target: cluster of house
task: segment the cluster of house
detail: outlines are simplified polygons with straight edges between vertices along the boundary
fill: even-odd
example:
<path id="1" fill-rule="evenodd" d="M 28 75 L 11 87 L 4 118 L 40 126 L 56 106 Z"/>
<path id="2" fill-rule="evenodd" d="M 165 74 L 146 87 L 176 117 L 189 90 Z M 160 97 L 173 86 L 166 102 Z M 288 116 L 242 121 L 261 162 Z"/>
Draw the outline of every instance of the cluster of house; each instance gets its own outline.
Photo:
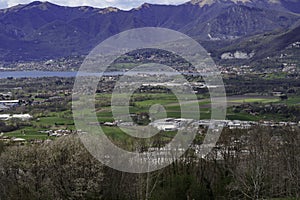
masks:
<path id="1" fill-rule="evenodd" d="M 4 142 L 5 143 L 17 143 L 22 144 L 26 143 L 26 139 L 22 138 L 13 137 L 11 138 L 7 136 L 3 136 L 5 135 L 2 133 L 0 133 L 0 141 Z"/>
<path id="2" fill-rule="evenodd" d="M 70 130 L 60 129 L 58 130 L 52 130 L 40 131 L 40 133 L 45 133 L 50 137 L 57 137 L 66 136 L 68 135 L 77 133 L 77 131 Z"/>
<path id="3" fill-rule="evenodd" d="M 156 128 L 161 131 L 176 131 L 181 129 L 179 128 L 183 128 L 187 125 L 191 123 L 196 124 L 200 127 L 204 128 L 209 127 L 216 128 L 221 127 L 225 127 L 231 129 L 249 129 L 252 127 L 256 126 L 279 127 L 292 126 L 290 127 L 296 126 L 300 126 L 300 122 L 296 123 L 297 122 L 283 122 L 265 121 L 261 121 L 257 122 L 251 121 L 229 120 L 200 120 L 196 121 L 191 119 L 177 118 L 166 118 L 162 119 L 156 120 L 150 123 L 149 125 Z M 102 123 L 102 125 L 107 126 L 134 126 L 134 122 L 124 122 L 117 121 L 113 122 L 108 122 Z"/>
<path id="4" fill-rule="evenodd" d="M 298 42 L 295 42 L 289 45 L 289 48 L 300 48 L 300 41 L 296 41 Z"/>
<path id="5" fill-rule="evenodd" d="M 39 139 L 35 139 L 27 140 L 23 138 L 13 137 L 6 136 L 4 133 L 0 133 L 0 141 L 4 142 L 5 143 L 12 143 L 21 145 L 25 144 L 29 142 L 33 144 L 49 143 L 53 141 L 51 139 L 43 140 Z M 80 133 L 82 131 L 64 130 L 46 130 L 44 131 L 38 131 L 41 133 L 45 133 L 50 137 L 60 137 L 69 135 L 74 134 Z"/>
<path id="6" fill-rule="evenodd" d="M 6 64 L 1 68 L 0 69 L 4 71 L 49 71 L 51 68 L 51 71 L 77 71 L 82 62 L 82 60 L 85 58 L 81 56 L 73 56 L 69 58 L 62 58 L 55 60 L 49 59 L 51 60 L 43 61 L 34 61 L 24 62 L 18 61 L 20 62 Z"/>
<path id="7" fill-rule="evenodd" d="M 245 66 L 218 66 L 218 70 L 222 73 L 220 74 L 232 75 L 236 75 L 253 74 L 255 72 L 254 69 L 247 65 L 243 65 Z"/>
<path id="8" fill-rule="evenodd" d="M 294 126 L 300 126 L 300 121 L 299 123 L 293 122 L 283 122 L 265 121 L 261 121 L 257 122 L 251 121 L 230 120 L 220 120 L 215 122 L 217 122 L 217 124 L 222 124 L 224 128 L 225 127 L 232 129 L 248 129 L 254 126 L 262 126 L 275 127 Z M 204 125 L 209 126 L 211 122 L 209 121 L 211 120 L 200 120 L 199 123 L 199 125 Z"/>
<path id="9" fill-rule="evenodd" d="M 213 122 L 210 120 L 199 120 L 197 122 L 200 127 L 207 127 L 211 126 L 222 127 L 226 127 L 230 129 L 248 129 L 254 126 L 263 126 L 274 127 L 295 126 L 300 126 L 300 121 L 299 123 L 293 122 L 283 122 L 263 121 L 257 122 L 251 121 L 229 120 L 216 120 Z M 149 124 L 151 125 L 159 130 L 164 131 L 174 131 L 178 130 L 185 125 L 190 123 L 194 121 L 190 119 L 185 119 L 179 118 L 181 119 L 165 118 L 167 119 L 163 119 L 157 120 Z"/>
<path id="10" fill-rule="evenodd" d="M 271 68 L 261 69 L 264 71 L 258 71 L 254 68 L 250 66 L 246 65 L 238 66 L 217 66 L 219 71 L 222 73 L 220 74 L 231 76 L 243 75 L 252 74 L 259 74 L 263 75 L 263 74 L 282 73 L 282 72 L 285 73 L 291 74 L 300 72 L 299 71 L 299 69 L 295 63 L 282 63 L 282 66 L 277 68 Z M 282 54 L 281 57 L 282 58 L 286 56 L 286 54 Z"/>
<path id="11" fill-rule="evenodd" d="M 12 96 L 12 92 L 2 92 L 1 91 L 0 96 L 7 98 L 10 98 Z"/>
<path id="12" fill-rule="evenodd" d="M 164 131 L 174 131 L 178 130 L 185 125 L 190 123 L 194 121 L 190 119 L 185 119 L 181 118 L 177 119 L 169 118 L 165 118 L 167 119 L 160 119 L 153 122 L 149 124 L 159 130 Z"/>
<path id="13" fill-rule="evenodd" d="M 6 110 L 10 108 L 11 107 L 12 107 L 16 106 L 20 104 L 20 100 L 0 100 L 0 111 L 2 110 Z"/>
<path id="14" fill-rule="evenodd" d="M 213 125 L 216 126 L 227 127 L 231 129 L 248 129 L 255 125 L 258 125 L 257 122 L 248 121 L 232 120 L 215 120 L 213 124 L 211 120 L 199 120 L 198 122 L 200 127 L 208 127 Z"/>

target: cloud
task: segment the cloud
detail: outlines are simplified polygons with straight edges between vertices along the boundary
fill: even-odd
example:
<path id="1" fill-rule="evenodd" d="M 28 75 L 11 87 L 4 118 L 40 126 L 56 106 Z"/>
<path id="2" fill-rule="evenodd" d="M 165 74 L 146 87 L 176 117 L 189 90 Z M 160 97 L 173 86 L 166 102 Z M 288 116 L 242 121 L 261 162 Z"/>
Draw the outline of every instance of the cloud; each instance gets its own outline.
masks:
<path id="1" fill-rule="evenodd" d="M 146 1 L 148 2 L 146 3 L 157 4 L 180 4 L 185 2 L 188 0 L 135 0 L 86 0 L 50 0 L 48 1 L 59 5 L 70 6 L 89 6 L 102 8 L 111 6 L 114 7 L 127 10 L 133 8 L 139 7 L 141 5 Z M 14 6 L 18 4 L 26 4 L 31 2 L 33 0 L 0 0 L 0 8 L 4 8 Z"/>

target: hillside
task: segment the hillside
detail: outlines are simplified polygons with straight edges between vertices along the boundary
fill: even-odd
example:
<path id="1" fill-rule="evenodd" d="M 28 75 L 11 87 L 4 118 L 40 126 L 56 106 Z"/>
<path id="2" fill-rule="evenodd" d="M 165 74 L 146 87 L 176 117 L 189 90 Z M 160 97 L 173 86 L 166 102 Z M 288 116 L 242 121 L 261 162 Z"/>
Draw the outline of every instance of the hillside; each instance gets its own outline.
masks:
<path id="1" fill-rule="evenodd" d="M 263 67 L 271 67 L 282 66 L 283 63 L 289 63 L 300 64 L 299 56 L 300 54 L 300 25 L 299 25 L 289 30 L 279 31 L 275 31 L 271 32 L 248 37 L 225 43 L 218 48 L 214 48 L 213 55 L 214 59 L 218 62 L 224 64 L 249 65 Z M 244 53 L 249 56 L 244 58 L 233 56 L 237 52 Z M 208 48 L 211 48 L 212 44 L 203 44 L 208 46 Z"/>
<path id="2" fill-rule="evenodd" d="M 200 4 L 203 0 L 199 2 L 192 1 L 178 6 L 170 5 L 162 5 L 144 4 L 138 8 L 127 11 L 120 10 L 116 8 L 107 8 L 103 9 L 88 7 L 68 7 L 60 6 L 47 2 L 35 2 L 25 5 L 19 5 L 11 8 L 0 10 L 0 60 L 7 61 L 43 60 L 45 59 L 76 55 L 82 55 L 86 54 L 97 44 L 112 35 L 128 29 L 142 27 L 163 27 L 180 31 L 189 35 L 200 41 L 225 41 L 247 37 L 276 30 L 287 30 L 297 22 L 300 18 L 298 14 L 287 11 L 284 7 L 269 3 L 273 9 L 271 10 L 256 6 L 255 2 L 236 3 L 232 1 L 220 0 L 210 3 Z"/>

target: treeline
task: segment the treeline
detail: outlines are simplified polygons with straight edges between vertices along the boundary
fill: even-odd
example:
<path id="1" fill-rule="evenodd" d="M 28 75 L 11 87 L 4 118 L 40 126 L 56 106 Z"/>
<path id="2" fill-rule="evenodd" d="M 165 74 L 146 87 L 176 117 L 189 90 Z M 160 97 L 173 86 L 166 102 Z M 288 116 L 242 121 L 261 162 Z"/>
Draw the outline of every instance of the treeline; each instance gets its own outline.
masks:
<path id="1" fill-rule="evenodd" d="M 272 104 L 272 103 L 265 105 L 261 103 L 246 103 L 237 106 L 233 106 L 233 112 L 237 113 L 241 113 L 246 112 L 249 114 L 262 115 L 269 115 L 273 116 L 273 120 L 280 118 L 284 119 L 286 121 L 288 120 L 296 122 L 300 121 L 300 107 L 296 105 L 297 106 L 290 106 L 283 104 Z"/>
<path id="2" fill-rule="evenodd" d="M 252 93 L 268 95 L 272 93 L 273 92 L 284 92 L 282 93 L 289 95 L 287 96 L 294 95 L 299 95 L 300 93 L 300 79 L 294 78 L 282 78 L 266 79 L 262 78 L 252 75 L 247 75 L 243 76 L 238 76 L 234 78 L 226 78 L 224 79 L 224 83 L 226 87 L 226 93 L 229 95 L 241 95 L 249 93 Z"/>
<path id="3" fill-rule="evenodd" d="M 0 122 L 0 133 L 3 132 L 10 132 L 16 130 L 18 130 L 20 127 L 20 125 L 16 123 L 14 123 L 6 124 L 5 122 L 1 121 Z"/>
<path id="4" fill-rule="evenodd" d="M 133 174 L 117 171 L 102 165 L 89 154 L 76 136 L 71 136 L 60 138 L 50 143 L 33 146 L 18 146 L 4 147 L 0 143 L 0 189 L 1 199 L 20 199 L 24 200 L 45 199 L 149 199 L 225 199 L 250 199 L 289 198 L 300 199 L 300 139 L 299 130 L 290 128 L 278 129 L 257 128 L 246 133 L 242 131 L 225 129 L 219 143 L 228 148 L 219 149 L 222 155 L 222 160 L 216 158 L 213 153 L 206 159 L 200 159 L 191 151 L 186 154 L 184 158 L 163 169 L 154 172 L 142 174 Z"/>

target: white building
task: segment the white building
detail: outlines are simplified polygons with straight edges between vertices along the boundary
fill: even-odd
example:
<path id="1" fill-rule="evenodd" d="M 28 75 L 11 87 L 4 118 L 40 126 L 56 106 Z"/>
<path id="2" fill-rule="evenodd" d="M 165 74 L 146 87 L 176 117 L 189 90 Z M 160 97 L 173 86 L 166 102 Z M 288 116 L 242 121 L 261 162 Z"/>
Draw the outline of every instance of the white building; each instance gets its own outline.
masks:
<path id="1" fill-rule="evenodd" d="M 7 120 L 11 117 L 10 116 L 9 114 L 0 114 L 0 120 Z"/>
<path id="2" fill-rule="evenodd" d="M 20 102 L 20 100 L 1 100 L 0 103 L 1 105 L 8 106 L 15 106 L 19 104 Z"/>
<path id="3" fill-rule="evenodd" d="M 14 114 L 13 113 L 12 118 L 16 118 L 20 119 L 25 120 L 32 118 L 33 117 L 29 114 Z"/>
<path id="4" fill-rule="evenodd" d="M 6 114 L 0 114 L 0 120 L 8 120 L 12 118 L 24 120 L 28 120 L 32 118 L 33 117 L 29 114 L 12 114 L 14 115 Z"/>
<path id="5" fill-rule="evenodd" d="M 179 118 L 180 119 L 167 118 L 165 119 L 160 119 L 155 121 L 149 124 L 151 125 L 159 130 L 164 131 L 175 131 L 179 129 L 181 127 L 187 124 L 188 123 L 192 122 L 194 120 Z"/>

